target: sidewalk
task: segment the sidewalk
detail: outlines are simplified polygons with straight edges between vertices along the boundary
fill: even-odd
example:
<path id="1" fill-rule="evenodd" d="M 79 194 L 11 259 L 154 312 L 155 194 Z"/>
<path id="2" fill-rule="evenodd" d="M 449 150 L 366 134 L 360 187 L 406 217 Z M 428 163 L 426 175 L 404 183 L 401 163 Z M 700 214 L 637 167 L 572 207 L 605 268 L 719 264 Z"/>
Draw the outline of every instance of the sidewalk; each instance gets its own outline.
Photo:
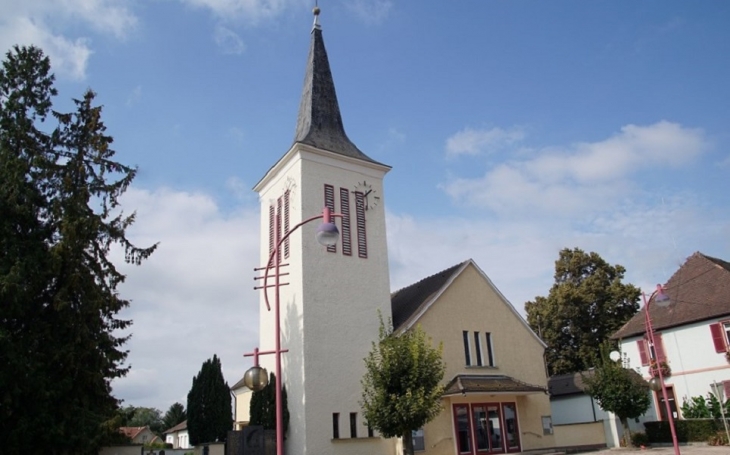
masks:
<path id="1" fill-rule="evenodd" d="M 643 449 L 633 449 L 622 448 L 606 449 L 590 452 L 585 452 L 586 455 L 592 454 L 599 455 L 674 455 L 674 448 L 671 446 L 656 447 Z M 680 445 L 679 449 L 681 455 L 718 455 L 722 454 L 726 455 L 730 454 L 730 446 L 685 445 L 685 446 Z"/>

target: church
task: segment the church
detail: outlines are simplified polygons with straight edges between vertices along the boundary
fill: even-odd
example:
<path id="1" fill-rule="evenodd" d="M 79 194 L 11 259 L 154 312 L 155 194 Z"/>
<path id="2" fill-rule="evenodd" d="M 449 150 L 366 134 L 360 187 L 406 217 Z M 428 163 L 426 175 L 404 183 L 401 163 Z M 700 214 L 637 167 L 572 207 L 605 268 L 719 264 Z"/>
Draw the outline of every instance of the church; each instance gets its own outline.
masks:
<path id="1" fill-rule="evenodd" d="M 287 455 L 394 455 L 401 452 L 399 440 L 383 438 L 364 421 L 360 405 L 364 360 L 378 336 L 379 313 L 392 319 L 396 333 L 420 324 L 436 345 L 442 343 L 446 370 L 442 412 L 434 421 L 414 432 L 414 447 L 419 454 L 473 454 L 512 453 L 555 447 L 543 354 L 545 345 L 475 262 L 469 259 L 393 293 L 390 288 L 386 235 L 384 178 L 391 167 L 365 154 L 346 136 L 319 21 L 319 10 L 315 7 L 315 17 L 293 144 L 254 187 L 261 201 L 260 265 L 276 263 L 276 278 L 269 273 L 259 302 L 261 353 L 281 349 L 281 380 L 286 385 L 290 418 L 284 449 Z M 337 245 L 322 246 L 314 239 L 318 222 L 307 222 L 322 213 L 324 207 L 339 215 L 334 221 L 340 233 Z M 247 425 L 250 391 L 240 382 L 232 387 L 236 398 L 236 429 Z M 258 362 L 269 371 L 275 371 L 274 355 L 261 355 Z M 280 303 L 278 311 L 271 307 L 276 292 Z M 277 343 L 277 319 L 280 327 L 280 347 Z"/>

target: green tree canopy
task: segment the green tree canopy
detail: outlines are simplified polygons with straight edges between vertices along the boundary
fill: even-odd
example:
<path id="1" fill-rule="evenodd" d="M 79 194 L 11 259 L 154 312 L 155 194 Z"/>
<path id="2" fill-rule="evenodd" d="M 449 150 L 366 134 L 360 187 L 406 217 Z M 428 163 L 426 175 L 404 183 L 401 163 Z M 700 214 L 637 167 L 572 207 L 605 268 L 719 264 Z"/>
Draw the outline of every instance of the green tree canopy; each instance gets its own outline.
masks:
<path id="1" fill-rule="evenodd" d="M 274 373 L 270 373 L 269 380 L 265 388 L 260 391 L 253 392 L 249 407 L 249 420 L 250 425 L 259 425 L 268 430 L 276 430 L 276 406 L 275 402 L 276 384 L 275 386 L 276 377 Z M 286 386 L 282 385 L 282 403 L 283 415 L 284 435 L 285 437 L 289 425 L 290 415 L 288 408 L 288 398 Z"/>
<path id="2" fill-rule="evenodd" d="M 603 410 L 613 412 L 621 421 L 624 431 L 624 436 L 626 447 L 630 447 L 631 443 L 628 422 L 628 418 L 638 418 L 648 410 L 651 403 L 649 384 L 636 371 L 622 367 L 621 362 L 610 361 L 608 353 L 610 348 L 610 343 L 604 343 L 601 347 L 600 359 L 596 368 L 582 377 L 588 394 L 592 396 Z"/>
<path id="3" fill-rule="evenodd" d="M 215 354 L 212 359 L 208 359 L 204 362 L 198 375 L 193 378 L 192 386 L 187 398 L 187 426 L 191 445 L 209 442 L 226 441 L 227 432 L 232 429 L 233 416 L 232 416 L 230 388 L 223 378 L 221 362 Z"/>
<path id="4" fill-rule="evenodd" d="M 404 454 L 413 455 L 412 431 L 417 430 L 437 416 L 441 410 L 441 397 L 444 389 L 441 384 L 445 371 L 445 366 L 442 360 L 442 346 L 435 348 L 431 346 L 431 341 L 419 326 L 400 334 L 394 334 L 389 323 L 386 327 L 381 316 L 378 342 L 372 344 L 372 349 L 365 359 L 366 373 L 362 380 L 363 391 L 361 403 L 366 421 L 370 427 L 377 430 L 385 437 L 403 437 Z"/>
<path id="5" fill-rule="evenodd" d="M 547 345 L 546 360 L 550 375 L 585 371 L 600 354 L 600 344 L 606 340 L 638 311 L 640 291 L 634 285 L 622 283 L 625 271 L 621 265 L 610 265 L 595 252 L 586 253 L 580 249 L 561 249 L 559 258 L 555 263 L 555 281 L 547 297 L 537 297 L 525 304 L 528 323 Z"/>
<path id="6" fill-rule="evenodd" d="M 135 427 L 141 427 L 148 426 L 152 432 L 158 435 L 162 435 L 163 431 L 165 430 L 161 412 L 158 408 L 142 407 L 131 407 L 131 415 L 125 423 L 124 426 Z"/>
<path id="7" fill-rule="evenodd" d="M 121 246 L 127 262 L 138 264 L 152 253 L 156 247 L 138 248 L 126 237 L 126 230 L 134 221 L 134 214 L 124 216 L 118 201 L 136 176 L 136 169 L 115 161 L 111 138 L 101 118 L 102 108 L 94 105 L 95 94 L 90 90 L 74 101 L 75 111 L 68 113 L 52 112 L 52 97 L 57 94 L 49 60 L 38 47 L 15 47 L 7 53 L 0 70 L 0 366 L 0 447 L 10 453 L 96 453 L 105 436 L 113 433 L 118 402 L 111 394 L 110 380 L 126 375 L 128 368 L 123 366 L 127 353 L 122 347 L 128 338 L 118 334 L 132 323 L 116 316 L 129 302 L 120 297 L 117 287 L 125 278 L 110 259 L 110 249 L 115 245 Z"/>
<path id="8" fill-rule="evenodd" d="M 176 402 L 169 408 L 162 419 L 163 423 L 164 430 L 167 430 L 183 422 L 187 417 L 184 405 L 178 402 Z"/>

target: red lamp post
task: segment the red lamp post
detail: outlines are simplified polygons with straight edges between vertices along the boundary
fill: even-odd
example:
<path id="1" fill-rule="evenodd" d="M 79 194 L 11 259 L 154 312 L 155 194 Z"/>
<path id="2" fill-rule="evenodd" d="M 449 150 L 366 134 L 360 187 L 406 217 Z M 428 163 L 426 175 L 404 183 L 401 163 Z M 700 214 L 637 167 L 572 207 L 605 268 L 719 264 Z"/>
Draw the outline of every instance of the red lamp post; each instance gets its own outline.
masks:
<path id="1" fill-rule="evenodd" d="M 275 349 L 267 351 L 260 351 L 256 347 L 252 353 L 245 353 L 244 357 L 254 356 L 254 366 L 247 370 L 244 376 L 244 384 L 254 391 L 259 391 L 267 385 L 268 379 L 266 370 L 260 367 L 258 360 L 259 355 L 275 355 L 275 371 L 276 439 L 277 455 L 283 455 L 284 428 L 283 421 L 281 360 L 281 354 L 289 350 L 281 348 L 280 309 L 280 276 L 281 278 L 280 267 L 288 264 L 280 264 L 280 248 L 284 241 L 295 231 L 302 226 L 317 219 L 323 219 L 322 224 L 317 227 L 316 236 L 319 243 L 325 246 L 330 246 L 336 244 L 340 233 L 331 218 L 341 217 L 341 214 L 332 214 L 330 208 L 324 207 L 322 214 L 307 219 L 297 224 L 281 237 L 280 229 L 276 229 L 275 246 L 271 253 L 265 266 L 255 269 L 255 271 L 263 271 L 263 275 L 254 279 L 258 280 L 263 279 L 263 284 L 253 289 L 263 289 L 267 310 L 271 312 L 271 307 L 268 297 L 268 288 L 274 287 Z M 269 271 L 274 268 L 274 285 L 268 285 Z M 281 226 L 280 215 L 278 212 L 275 218 L 275 226 Z"/>
<path id="2" fill-rule="evenodd" d="M 642 292 L 644 306 L 646 331 L 648 335 L 651 347 L 649 351 L 651 359 L 655 362 L 659 383 L 659 389 L 661 390 L 671 431 L 673 446 L 675 455 L 680 455 L 673 415 L 671 409 L 668 398 L 666 386 L 663 375 L 662 369 L 658 359 L 656 357 L 656 349 L 654 333 L 651 318 L 649 311 L 649 304 L 653 299 L 656 304 L 660 306 L 667 306 L 670 302 L 669 297 L 665 294 L 662 286 L 658 284 L 656 290 L 647 298 L 646 294 Z M 658 391 L 654 386 L 654 378 L 650 382 L 653 390 Z M 650 375 L 652 370 L 650 365 Z"/>

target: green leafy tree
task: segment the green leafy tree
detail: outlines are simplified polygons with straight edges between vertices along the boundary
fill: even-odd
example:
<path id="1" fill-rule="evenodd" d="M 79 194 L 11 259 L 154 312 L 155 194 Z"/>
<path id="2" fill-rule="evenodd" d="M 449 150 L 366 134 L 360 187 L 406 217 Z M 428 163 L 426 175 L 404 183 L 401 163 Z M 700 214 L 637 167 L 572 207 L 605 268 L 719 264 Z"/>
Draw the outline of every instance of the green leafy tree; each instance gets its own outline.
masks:
<path id="1" fill-rule="evenodd" d="M 270 373 L 268 384 L 261 391 L 253 392 L 249 408 L 249 413 L 250 425 L 259 425 L 268 430 L 276 430 L 276 405 L 275 401 L 276 383 L 276 377 L 274 373 Z M 282 402 L 284 433 L 285 437 L 289 425 L 290 415 L 288 408 L 288 396 L 285 384 L 282 388 Z"/>
<path id="2" fill-rule="evenodd" d="M 588 394 L 593 397 L 602 409 L 616 414 L 623 426 L 626 447 L 631 447 L 631 436 L 628 424 L 628 418 L 638 418 L 648 410 L 651 403 L 649 384 L 636 371 L 622 367 L 621 362 L 616 362 L 609 359 L 610 344 L 606 342 L 601 346 L 598 366 L 588 374 L 583 375 L 583 380 Z"/>
<path id="3" fill-rule="evenodd" d="M 192 386 L 187 398 L 187 426 L 191 445 L 209 442 L 226 441 L 227 432 L 232 429 L 233 418 L 232 414 L 230 389 L 224 379 L 220 360 L 214 355 L 212 359 L 208 359 L 204 362 L 198 375 L 193 378 Z"/>
<path id="4" fill-rule="evenodd" d="M 167 430 L 183 422 L 187 418 L 185 408 L 181 403 L 177 402 L 170 406 L 170 407 L 162 419 L 164 429 Z"/>
<path id="5" fill-rule="evenodd" d="M 146 407 L 136 407 L 133 414 L 125 426 L 136 427 L 141 427 L 148 426 L 152 432 L 160 436 L 165 429 L 161 411 L 159 409 Z"/>
<path id="6" fill-rule="evenodd" d="M 640 291 L 634 285 L 622 283 L 625 271 L 621 265 L 610 265 L 595 252 L 586 253 L 580 249 L 561 249 L 559 258 L 555 263 L 555 281 L 547 297 L 537 297 L 525 304 L 528 323 L 547 345 L 546 361 L 550 375 L 584 371 L 593 365 L 592 361 L 599 356 L 600 346 L 606 340 L 638 311 Z"/>
<path id="7" fill-rule="evenodd" d="M 124 376 L 129 368 L 122 366 L 128 353 L 122 349 L 127 338 L 117 334 L 132 323 L 116 316 L 129 302 L 120 297 L 117 287 L 125 279 L 108 256 L 113 245 L 121 246 L 127 262 L 138 264 L 152 253 L 156 247 L 138 248 L 126 237 L 126 230 L 134 221 L 134 214 L 123 215 L 118 200 L 134 179 L 137 170 L 115 161 L 111 137 L 105 134 L 101 107 L 93 105 L 95 94 L 90 90 L 74 101 L 75 111 L 67 113 L 52 112 L 52 97 L 56 95 L 49 60 L 38 47 L 15 47 L 7 53 L 0 70 L 0 365 L 0 447 L 9 453 L 98 453 L 98 448 L 113 433 L 118 400 L 111 395 L 111 380 Z"/>
<path id="8" fill-rule="evenodd" d="M 441 384 L 445 371 L 445 366 L 442 359 L 442 346 L 435 348 L 431 346 L 431 341 L 420 326 L 400 334 L 394 334 L 390 322 L 387 326 L 380 317 L 379 341 L 372 344 L 372 348 L 365 360 L 366 372 L 362 380 L 363 391 L 361 403 L 366 421 L 370 427 L 377 430 L 385 437 L 402 437 L 404 455 L 414 455 L 412 432 L 420 428 L 438 415 L 442 408 L 441 403 L 443 388 Z"/>

